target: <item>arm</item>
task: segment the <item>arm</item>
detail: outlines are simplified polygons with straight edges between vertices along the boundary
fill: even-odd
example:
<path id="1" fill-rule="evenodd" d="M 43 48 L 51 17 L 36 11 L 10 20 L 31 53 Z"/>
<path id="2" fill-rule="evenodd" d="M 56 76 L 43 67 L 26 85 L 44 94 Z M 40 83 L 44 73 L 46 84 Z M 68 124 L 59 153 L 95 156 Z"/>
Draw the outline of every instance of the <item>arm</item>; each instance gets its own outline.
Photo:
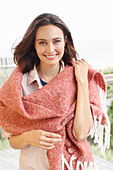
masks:
<path id="1" fill-rule="evenodd" d="M 74 65 L 75 69 L 75 74 L 77 82 L 77 87 L 78 85 L 77 92 L 77 102 L 75 114 L 74 121 L 74 131 L 75 135 L 78 140 L 81 140 L 87 137 L 88 133 L 91 128 L 93 121 L 92 115 L 91 113 L 89 99 L 88 82 L 87 76 L 88 70 L 88 63 L 84 60 L 78 60 L 80 61 L 76 61 Z"/>
<path id="2" fill-rule="evenodd" d="M 22 134 L 17 136 L 13 135 L 10 136 L 9 139 L 10 146 L 15 149 L 22 149 L 28 146 L 29 145 L 28 142 L 29 144 L 27 137 L 28 139 L 27 133 L 26 132 Z"/>
<path id="3" fill-rule="evenodd" d="M 42 130 L 32 130 L 34 131 L 25 132 L 22 134 L 17 136 L 13 135 L 10 136 L 9 141 L 10 144 L 12 148 L 17 149 L 22 149 L 28 146 L 29 145 L 30 145 L 41 148 L 45 149 L 49 149 L 54 148 L 55 143 L 62 141 L 61 136 L 57 134 L 49 132 L 46 132 Z"/>

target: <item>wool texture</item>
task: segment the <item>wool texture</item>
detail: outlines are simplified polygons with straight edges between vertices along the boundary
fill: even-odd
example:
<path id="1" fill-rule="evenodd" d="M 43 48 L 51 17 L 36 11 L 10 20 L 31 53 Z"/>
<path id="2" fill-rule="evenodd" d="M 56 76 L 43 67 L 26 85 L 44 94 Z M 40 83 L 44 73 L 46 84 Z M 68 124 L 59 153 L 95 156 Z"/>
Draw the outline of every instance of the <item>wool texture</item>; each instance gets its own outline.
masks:
<path id="1" fill-rule="evenodd" d="M 20 67 L 16 67 L 10 76 L 3 85 L 0 90 L 0 126 L 6 131 L 12 134 L 18 135 L 24 132 L 32 130 L 42 130 L 59 134 L 62 136 L 62 141 L 56 144 L 55 143 L 55 148 L 48 150 L 48 155 L 50 166 L 50 170 L 61 170 L 63 166 L 64 170 L 70 169 L 77 170 L 87 169 L 91 166 L 93 170 L 94 164 L 94 160 L 87 141 L 86 139 L 79 141 L 77 141 L 72 132 L 74 115 L 76 109 L 77 89 L 77 84 L 75 76 L 74 69 L 72 66 L 66 66 L 62 72 L 61 72 L 46 85 L 42 88 L 38 90 L 30 95 L 22 97 L 21 94 L 21 84 L 23 75 L 19 68 Z M 105 126 L 107 122 L 105 113 L 102 110 L 99 94 L 98 86 L 106 93 L 106 86 L 105 82 L 101 73 L 89 66 L 88 75 L 89 98 L 93 119 L 95 116 L 98 123 L 100 115 L 101 119 L 100 125 Z M 62 163 L 62 154 L 65 160 Z"/>

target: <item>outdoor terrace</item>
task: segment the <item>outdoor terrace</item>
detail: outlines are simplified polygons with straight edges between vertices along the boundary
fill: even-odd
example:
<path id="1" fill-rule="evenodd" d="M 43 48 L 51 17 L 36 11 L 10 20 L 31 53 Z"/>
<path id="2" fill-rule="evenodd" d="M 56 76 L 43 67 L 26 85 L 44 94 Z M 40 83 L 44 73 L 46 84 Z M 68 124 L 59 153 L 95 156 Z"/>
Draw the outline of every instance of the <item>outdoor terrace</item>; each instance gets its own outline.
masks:
<path id="1" fill-rule="evenodd" d="M 0 170 L 19 170 L 19 155 L 20 151 L 18 150 L 11 149 L 7 149 L 7 150 L 0 151 Z M 112 163 L 101 158 L 95 155 L 94 154 L 94 158 L 96 162 L 98 169 L 99 170 L 113 170 L 113 163 Z M 15 66 L 13 62 L 7 58 L 0 58 L 0 70 L 1 68 L 0 72 L 3 69 L 11 68 L 15 68 L 13 67 Z M 113 83 L 113 74 L 107 74 L 109 75 L 105 75 L 105 79 L 108 84 L 111 83 Z M 111 100 L 112 99 L 108 100 L 107 105 L 110 105 Z M 9 74 L 9 70 L 8 72 L 5 73 Z"/>

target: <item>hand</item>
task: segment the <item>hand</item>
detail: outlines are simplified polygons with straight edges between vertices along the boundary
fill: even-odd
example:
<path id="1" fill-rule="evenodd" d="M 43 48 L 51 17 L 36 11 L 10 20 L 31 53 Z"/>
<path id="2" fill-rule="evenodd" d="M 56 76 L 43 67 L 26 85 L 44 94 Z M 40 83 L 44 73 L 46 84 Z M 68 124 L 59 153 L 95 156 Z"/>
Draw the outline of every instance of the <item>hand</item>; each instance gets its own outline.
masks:
<path id="1" fill-rule="evenodd" d="M 51 149 L 55 147 L 54 145 L 56 145 L 54 144 L 62 141 L 61 136 L 55 133 L 48 132 L 41 130 L 34 130 L 32 131 L 26 132 L 27 134 L 28 139 L 28 143 L 33 146 L 45 149 Z"/>
<path id="2" fill-rule="evenodd" d="M 78 83 L 80 82 L 81 83 L 87 82 L 87 77 L 89 65 L 86 61 L 85 59 L 80 59 L 82 60 L 75 61 L 73 64 L 73 65 L 75 69 L 75 76 Z"/>

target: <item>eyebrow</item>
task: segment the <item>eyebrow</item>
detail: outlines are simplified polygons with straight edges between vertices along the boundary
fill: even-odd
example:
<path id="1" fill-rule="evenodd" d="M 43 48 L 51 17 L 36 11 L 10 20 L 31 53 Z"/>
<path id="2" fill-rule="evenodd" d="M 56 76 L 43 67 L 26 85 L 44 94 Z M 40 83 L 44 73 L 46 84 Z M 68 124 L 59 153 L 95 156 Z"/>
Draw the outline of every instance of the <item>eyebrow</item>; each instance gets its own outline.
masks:
<path id="1" fill-rule="evenodd" d="M 38 41 L 48 41 L 46 39 L 40 38 L 38 39 L 36 40 Z M 60 37 L 55 37 L 57 38 L 53 38 L 52 40 L 61 39 L 63 38 Z"/>

